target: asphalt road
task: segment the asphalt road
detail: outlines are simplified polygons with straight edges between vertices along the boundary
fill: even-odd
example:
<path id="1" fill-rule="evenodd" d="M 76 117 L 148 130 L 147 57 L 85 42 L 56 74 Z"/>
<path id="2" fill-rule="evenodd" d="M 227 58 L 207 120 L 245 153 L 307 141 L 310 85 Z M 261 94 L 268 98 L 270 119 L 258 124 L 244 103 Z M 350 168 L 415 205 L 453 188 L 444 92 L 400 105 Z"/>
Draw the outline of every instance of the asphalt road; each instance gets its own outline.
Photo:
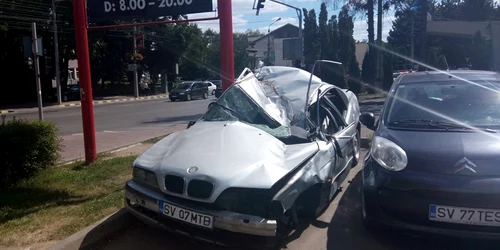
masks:
<path id="1" fill-rule="evenodd" d="M 299 250 L 325 250 L 400 250 L 413 249 L 418 250 L 443 249 L 469 249 L 473 250 L 492 249 L 498 249 L 499 243 L 497 242 L 467 240 L 444 238 L 430 238 L 398 232 L 381 230 L 377 232 L 366 231 L 362 225 L 360 214 L 360 206 L 361 164 L 352 169 L 348 178 L 342 186 L 342 190 L 334 199 L 326 211 L 314 221 L 304 223 L 303 227 L 292 235 L 281 245 L 280 249 Z M 103 250 L 166 249 L 173 250 L 199 249 L 216 250 L 241 249 L 247 245 L 236 248 L 222 248 L 206 243 L 199 242 L 185 236 L 175 235 L 168 232 L 146 226 L 140 222 L 137 223 L 114 236 L 106 244 L 96 249 Z M 256 244 L 256 249 L 263 249 Z"/>
<path id="2" fill-rule="evenodd" d="M 120 131 L 147 126 L 163 126 L 189 122 L 198 118 L 205 112 L 210 102 L 215 100 L 215 96 L 209 96 L 208 99 L 193 100 L 188 102 L 183 101 L 179 102 L 171 102 L 167 99 L 147 100 L 95 105 L 94 110 L 95 123 L 96 131 Z M 43 119 L 55 122 L 59 128 L 59 135 L 68 135 L 82 133 L 81 107 L 67 107 L 65 108 L 53 108 L 45 110 Z M 34 112 L 13 114 L 8 114 L 8 117 L 14 117 L 33 120 L 38 119 L 38 114 L 36 110 Z"/>

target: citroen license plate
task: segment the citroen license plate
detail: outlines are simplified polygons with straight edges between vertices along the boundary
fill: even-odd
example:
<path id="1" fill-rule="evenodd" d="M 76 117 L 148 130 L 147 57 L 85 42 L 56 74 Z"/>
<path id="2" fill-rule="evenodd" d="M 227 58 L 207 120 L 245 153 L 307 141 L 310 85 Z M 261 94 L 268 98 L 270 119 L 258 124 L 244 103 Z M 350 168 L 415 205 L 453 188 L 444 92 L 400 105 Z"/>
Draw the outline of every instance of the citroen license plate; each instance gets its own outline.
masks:
<path id="1" fill-rule="evenodd" d="M 159 208 L 163 215 L 172 218 L 195 225 L 206 228 L 213 229 L 213 217 L 211 216 L 195 212 L 176 206 L 167 203 L 160 200 Z"/>
<path id="2" fill-rule="evenodd" d="M 500 209 L 493 209 L 470 208 L 449 206 L 435 205 L 431 204 L 429 207 L 429 219 L 433 221 L 438 221 L 451 223 L 464 224 L 476 225 L 493 226 L 500 226 Z"/>

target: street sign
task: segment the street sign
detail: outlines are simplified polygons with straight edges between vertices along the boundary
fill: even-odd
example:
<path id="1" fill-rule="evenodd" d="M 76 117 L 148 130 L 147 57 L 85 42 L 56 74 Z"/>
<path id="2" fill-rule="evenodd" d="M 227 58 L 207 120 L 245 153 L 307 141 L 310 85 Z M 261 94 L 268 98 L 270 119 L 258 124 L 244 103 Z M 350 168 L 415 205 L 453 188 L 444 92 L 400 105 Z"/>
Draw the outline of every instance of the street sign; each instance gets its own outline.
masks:
<path id="1" fill-rule="evenodd" d="M 24 36 L 23 39 L 23 46 L 24 58 L 32 57 L 33 56 L 32 37 L 28 36 Z M 37 40 L 38 48 L 38 56 L 43 56 L 43 45 L 42 38 L 38 38 Z"/>
<path id="2" fill-rule="evenodd" d="M 120 20 L 128 20 L 150 18 L 155 18 L 165 16 L 175 16 L 196 13 L 209 12 L 213 12 L 213 4 L 211 0 L 109 0 L 105 1 L 101 0 L 87 0 L 87 10 L 88 20 L 91 22 Z"/>

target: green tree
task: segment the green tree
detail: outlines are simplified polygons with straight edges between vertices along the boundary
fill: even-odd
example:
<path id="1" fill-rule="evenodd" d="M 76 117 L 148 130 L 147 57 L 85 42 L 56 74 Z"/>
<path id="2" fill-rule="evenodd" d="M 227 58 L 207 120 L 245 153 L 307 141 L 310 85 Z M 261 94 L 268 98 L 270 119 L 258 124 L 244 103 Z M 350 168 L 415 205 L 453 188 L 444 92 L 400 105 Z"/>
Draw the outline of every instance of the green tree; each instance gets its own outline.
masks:
<path id="1" fill-rule="evenodd" d="M 303 9 L 304 19 L 304 29 L 303 33 L 304 41 L 304 49 L 305 61 L 306 69 L 311 70 L 315 62 L 320 56 L 320 43 L 318 35 L 318 27 L 317 22 L 316 13 L 314 9 L 307 11 L 307 9 Z"/>
<path id="2" fill-rule="evenodd" d="M 332 42 L 332 40 L 328 40 L 332 37 L 329 37 L 331 30 L 327 29 L 329 28 L 327 21 L 328 23 L 328 14 L 325 3 L 322 3 L 320 12 L 319 17 L 319 36 L 321 52 L 320 53 L 320 59 L 332 59 L 327 57 L 331 56 L 330 55 L 331 46 L 330 42 Z"/>
<path id="3" fill-rule="evenodd" d="M 350 16 L 348 6 L 343 6 L 339 14 L 339 19 L 338 23 L 339 29 L 339 59 L 346 69 L 349 67 L 350 60 L 352 57 L 353 52 L 354 54 L 353 47 L 355 51 L 355 46 L 353 46 L 353 34 L 354 25 L 351 14 Z"/>
<path id="4" fill-rule="evenodd" d="M 339 32 L 338 28 L 337 17 L 336 15 L 332 15 L 328 23 L 328 39 L 330 42 L 329 48 L 327 56 L 327 59 L 338 61 L 339 45 Z"/>

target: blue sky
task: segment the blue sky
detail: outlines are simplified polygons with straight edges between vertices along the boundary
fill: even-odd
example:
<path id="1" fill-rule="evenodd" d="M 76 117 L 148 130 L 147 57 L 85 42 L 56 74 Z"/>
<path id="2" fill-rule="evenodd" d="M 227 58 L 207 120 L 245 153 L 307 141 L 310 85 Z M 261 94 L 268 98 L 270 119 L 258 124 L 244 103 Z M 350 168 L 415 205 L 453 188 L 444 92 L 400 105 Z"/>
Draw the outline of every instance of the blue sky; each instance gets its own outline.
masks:
<path id="1" fill-rule="evenodd" d="M 281 16 L 281 20 L 271 26 L 271 30 L 278 28 L 283 25 L 289 23 L 298 26 L 298 18 L 295 10 L 279 4 L 269 1 L 264 2 L 264 9 L 261 9 L 259 16 L 256 16 L 256 11 L 251 9 L 255 0 L 233 0 L 233 30 L 242 32 L 248 29 L 258 29 L 266 34 L 269 24 Z M 366 16 L 356 16 L 354 22 L 354 38 L 357 40 L 367 39 L 367 31 Z M 301 8 L 311 9 L 312 8 L 316 9 L 316 13 L 319 14 L 320 6 L 323 0 L 282 0 L 282 2 Z M 389 13 L 385 13 L 383 25 L 383 40 L 386 40 L 388 33 L 392 26 L 392 22 L 394 19 L 394 12 L 389 10 Z M 204 30 L 208 28 L 219 31 L 219 25 L 217 21 L 207 21 L 205 22 L 199 22 L 198 26 Z M 201 13 L 189 15 L 189 18 L 211 17 L 215 16 L 215 13 Z M 335 10 L 330 5 L 328 8 L 329 16 L 334 15 L 338 15 L 339 9 Z M 217 6 L 217 0 L 213 0 L 214 4 L 214 10 Z"/>

